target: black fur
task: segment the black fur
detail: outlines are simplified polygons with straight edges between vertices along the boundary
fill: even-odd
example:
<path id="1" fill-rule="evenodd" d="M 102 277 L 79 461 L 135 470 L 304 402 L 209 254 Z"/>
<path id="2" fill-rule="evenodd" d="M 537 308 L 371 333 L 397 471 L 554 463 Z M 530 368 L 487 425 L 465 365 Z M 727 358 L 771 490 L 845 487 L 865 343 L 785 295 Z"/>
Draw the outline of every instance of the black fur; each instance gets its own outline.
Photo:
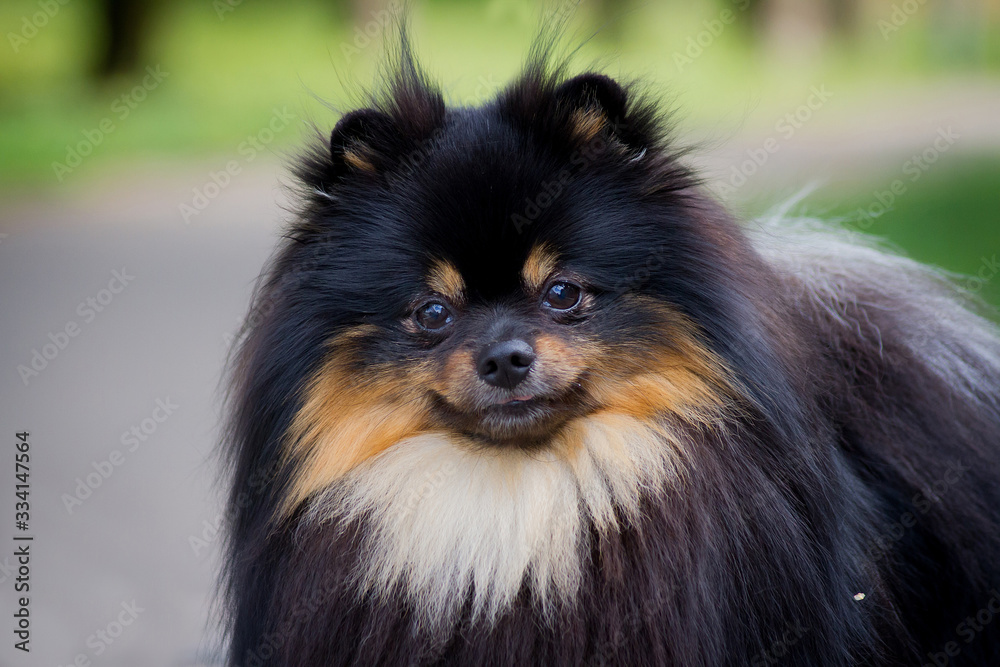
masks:
<path id="1" fill-rule="evenodd" d="M 299 165 L 303 208 L 259 289 L 234 371 L 229 460 L 232 464 L 227 590 L 230 665 L 790 665 L 1000 665 L 1000 617 L 969 635 L 957 627 L 990 603 L 1000 613 L 1000 376 L 984 364 L 976 401 L 903 343 L 919 323 L 872 287 L 840 316 L 795 299 L 802 286 L 764 261 L 735 222 L 705 194 L 667 139 L 658 107 L 635 90 L 594 73 L 571 78 L 540 56 L 498 98 L 479 108 L 449 108 L 408 56 L 373 107 L 346 114 L 326 143 Z M 328 339 L 351 325 L 374 324 L 379 332 L 365 347 L 365 363 L 398 364 L 426 348 L 399 328 L 413 293 L 434 257 L 452 261 L 482 302 L 507 299 L 529 250 L 542 240 L 559 249 L 567 264 L 588 277 L 609 316 L 593 325 L 596 336 L 634 346 L 646 335 L 637 312 L 614 309 L 627 293 L 640 293 L 671 305 L 697 324 L 708 346 L 732 368 L 744 394 L 742 416 L 723 430 L 689 429 L 694 466 L 684 494 L 650 493 L 640 522 L 609 538 L 591 531 L 583 584 L 575 604 L 548 622 L 526 583 L 516 605 L 491 626 L 465 613 L 459 625 L 435 632 L 419 624 L 401 596 L 362 600 L 348 583 L 365 527 L 299 524 L 302 509 L 282 522 L 274 519 L 294 471 L 281 461 L 282 440 L 299 405 L 305 380 L 319 367 Z M 572 134 L 574 112 L 591 109 L 610 121 L 595 138 L 581 144 Z M 353 147 L 363 147 L 375 171 L 353 170 L 343 157 Z M 571 175 L 543 207 L 537 195 L 553 189 L 562 169 Z"/>

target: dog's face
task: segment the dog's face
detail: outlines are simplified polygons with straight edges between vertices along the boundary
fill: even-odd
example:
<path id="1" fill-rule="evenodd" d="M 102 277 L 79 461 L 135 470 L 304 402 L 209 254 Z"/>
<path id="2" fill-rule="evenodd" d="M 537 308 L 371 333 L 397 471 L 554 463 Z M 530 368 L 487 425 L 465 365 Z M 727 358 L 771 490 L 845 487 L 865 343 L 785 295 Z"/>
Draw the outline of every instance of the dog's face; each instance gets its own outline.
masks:
<path id="1" fill-rule="evenodd" d="M 692 260 L 706 243 L 689 208 L 690 180 L 674 161 L 646 146 L 630 121 L 624 91 L 609 79 L 587 74 L 527 100 L 504 97 L 480 109 L 423 108 L 398 117 L 374 110 L 355 112 L 341 121 L 332 138 L 333 161 L 312 173 L 313 202 L 287 267 L 325 338 L 321 361 L 303 389 L 302 405 L 291 430 L 297 453 L 316 474 L 305 486 L 316 487 L 411 435 L 432 431 L 453 434 L 478 447 L 541 448 L 588 415 L 611 412 L 649 421 L 666 410 L 687 417 L 720 400 L 721 366 L 702 341 L 699 318 L 703 268 Z"/>
<path id="2" fill-rule="evenodd" d="M 526 445 L 542 440 L 573 415 L 587 409 L 588 397 L 583 383 L 597 370 L 599 340 L 594 331 L 596 292 L 580 274 L 560 265 L 553 249 L 540 244 L 523 256 L 496 268 L 504 274 L 484 283 L 465 277 L 454 261 L 439 258 L 431 267 L 425 283 L 421 285 L 402 329 L 421 340 L 427 351 L 419 364 L 426 368 L 426 390 L 431 397 L 434 415 L 445 425 L 496 444 Z M 523 258 L 521 269 L 512 276 L 510 265 Z"/>

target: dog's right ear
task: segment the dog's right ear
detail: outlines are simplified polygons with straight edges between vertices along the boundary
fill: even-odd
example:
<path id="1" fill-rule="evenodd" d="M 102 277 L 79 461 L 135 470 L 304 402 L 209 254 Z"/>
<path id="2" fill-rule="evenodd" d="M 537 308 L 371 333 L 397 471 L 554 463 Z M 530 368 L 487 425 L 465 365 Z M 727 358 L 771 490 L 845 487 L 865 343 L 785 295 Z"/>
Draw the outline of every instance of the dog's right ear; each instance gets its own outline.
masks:
<path id="1" fill-rule="evenodd" d="M 604 117 L 611 123 L 619 123 L 624 121 L 627 111 L 627 93 L 624 87 L 610 77 L 596 73 L 585 73 L 567 80 L 558 86 L 554 93 L 559 102 L 575 110 L 590 111 Z"/>
<path id="2" fill-rule="evenodd" d="M 633 150 L 640 150 L 646 147 L 648 140 L 639 129 L 641 119 L 630 113 L 628 90 L 612 78 L 592 72 L 579 75 L 565 81 L 555 89 L 554 95 L 559 104 L 570 113 L 569 128 L 574 139 L 581 142 L 588 142 L 601 132 Z"/>
<path id="3" fill-rule="evenodd" d="M 385 165 L 385 160 L 399 131 L 393 119 L 384 112 L 374 109 L 360 109 L 348 113 L 341 118 L 332 131 L 329 142 L 331 166 L 330 174 L 334 180 L 338 180 L 352 173 L 359 173 L 376 176 Z"/>

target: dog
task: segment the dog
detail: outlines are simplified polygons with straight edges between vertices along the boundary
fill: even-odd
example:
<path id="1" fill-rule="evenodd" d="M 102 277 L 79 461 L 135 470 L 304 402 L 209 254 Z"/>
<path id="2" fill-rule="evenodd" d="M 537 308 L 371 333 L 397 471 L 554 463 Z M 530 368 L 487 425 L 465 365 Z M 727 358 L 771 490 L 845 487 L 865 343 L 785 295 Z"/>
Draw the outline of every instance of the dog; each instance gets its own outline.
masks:
<path id="1" fill-rule="evenodd" d="M 874 241 L 805 219 L 737 220 L 710 195 L 669 135 L 669 118 L 645 90 L 592 71 L 575 75 L 541 48 L 516 80 L 480 107 L 451 107 L 406 49 L 371 105 L 350 112 L 298 163 L 299 209 L 260 283 L 233 363 L 226 456 L 232 481 L 227 524 L 225 615 L 231 666 L 402 665 L 1000 665 L 1000 545 L 1000 334 L 975 304 L 942 273 L 880 248 Z"/>

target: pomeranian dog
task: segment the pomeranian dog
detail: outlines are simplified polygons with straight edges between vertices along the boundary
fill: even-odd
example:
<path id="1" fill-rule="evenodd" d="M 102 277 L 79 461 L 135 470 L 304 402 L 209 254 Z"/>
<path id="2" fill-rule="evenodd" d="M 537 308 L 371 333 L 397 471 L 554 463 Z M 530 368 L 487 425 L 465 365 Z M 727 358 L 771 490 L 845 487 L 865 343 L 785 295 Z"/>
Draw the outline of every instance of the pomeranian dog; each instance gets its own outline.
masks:
<path id="1" fill-rule="evenodd" d="M 347 113 L 298 167 L 301 206 L 260 285 L 234 362 L 227 458 L 232 470 L 225 590 L 231 666 L 438 665 L 656 665 L 697 666 L 998 665 L 1000 649 L 1000 335 L 945 276 L 860 238 L 806 221 L 775 219 L 741 224 L 708 194 L 670 140 L 664 115 L 648 95 L 596 72 L 571 76 L 540 47 L 517 80 L 483 106 L 450 108 L 404 47 L 396 70 L 369 106 Z"/>

